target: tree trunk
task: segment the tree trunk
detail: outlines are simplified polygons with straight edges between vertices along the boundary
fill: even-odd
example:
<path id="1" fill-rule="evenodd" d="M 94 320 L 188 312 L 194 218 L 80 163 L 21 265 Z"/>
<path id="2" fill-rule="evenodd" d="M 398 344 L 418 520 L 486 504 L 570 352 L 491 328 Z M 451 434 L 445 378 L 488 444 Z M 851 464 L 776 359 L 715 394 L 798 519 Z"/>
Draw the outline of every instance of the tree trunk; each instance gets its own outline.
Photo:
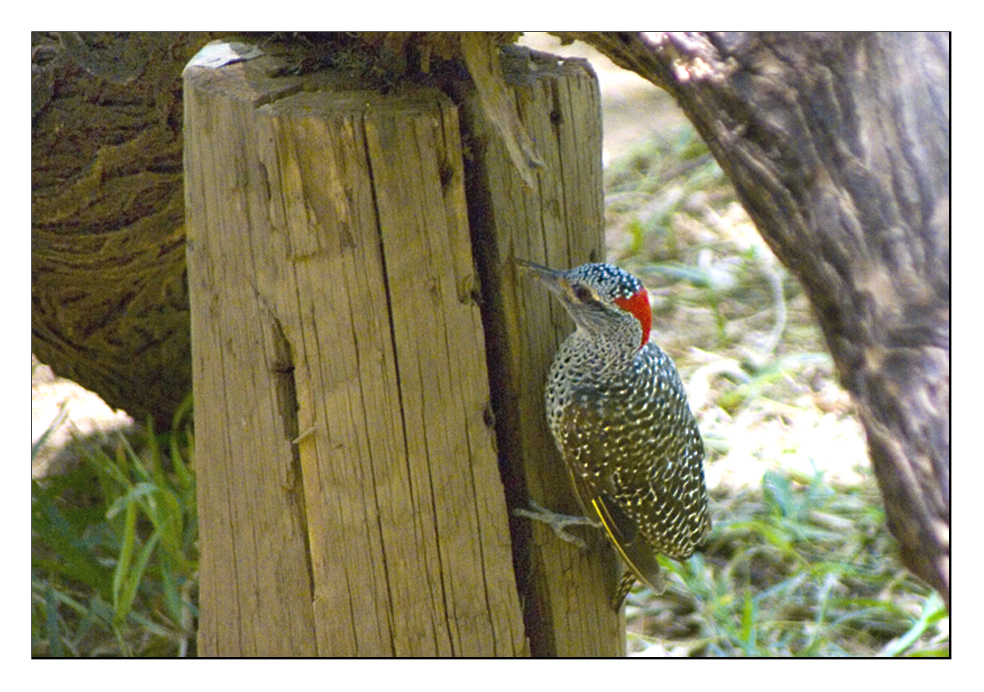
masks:
<path id="1" fill-rule="evenodd" d="M 191 388 L 189 326 L 185 267 L 181 157 L 181 69 L 210 35 L 192 32 L 135 32 L 126 35 L 66 32 L 55 34 L 32 34 L 32 352 L 57 372 L 98 393 L 111 407 L 124 409 L 142 422 L 146 414 L 154 415 L 160 429 L 169 429 L 173 413 Z"/>
<path id="2" fill-rule="evenodd" d="M 574 75 L 526 68 L 527 95 L 517 97 L 526 127 L 539 127 L 538 148 L 556 166 L 534 191 L 525 191 L 499 141 L 468 96 L 469 202 L 456 106 L 437 90 L 408 88 L 390 96 L 331 84 L 335 76 L 271 77 L 279 61 L 263 58 L 210 71 L 191 67 L 185 78 L 185 175 L 201 545 L 200 652 L 204 655 L 597 655 L 623 651 L 621 620 L 607 606 L 615 575 L 610 553 L 579 551 L 521 523 L 511 541 L 506 496 L 563 497 L 568 480 L 561 475 L 559 489 L 524 480 L 524 470 L 556 462 L 547 438 L 519 450 L 504 492 L 495 450 L 494 416 L 518 418 L 512 392 L 491 403 L 487 362 L 515 383 L 518 371 L 532 380 L 519 395 L 535 424 L 544 429 L 541 389 L 548 356 L 544 349 L 526 359 L 512 340 L 507 364 L 487 354 L 478 296 L 488 317 L 494 292 L 477 278 L 468 218 L 484 220 L 474 230 L 482 265 L 495 276 L 512 275 L 511 252 L 484 258 L 484 251 L 507 246 L 506 231 L 527 239 L 529 222 L 538 224 L 531 256 L 539 259 L 544 244 L 569 248 L 572 261 L 599 252 L 601 236 L 600 125 L 597 85 L 582 66 Z M 555 336 L 541 310 L 522 329 Z M 570 240 L 588 222 L 591 241 Z M 524 571 L 516 584 L 512 546 Z M 529 543 L 531 530 L 547 547 Z M 514 312 L 498 322 L 518 322 Z"/>
<path id="3" fill-rule="evenodd" d="M 740 199 L 774 252 L 805 285 L 843 382 L 857 404 L 867 435 L 871 459 L 884 497 L 888 522 L 906 566 L 940 592 L 949 606 L 949 40 L 945 34 L 668 34 L 652 37 L 640 34 L 566 33 L 561 37 L 584 39 L 620 65 L 671 91 L 736 187 Z"/>

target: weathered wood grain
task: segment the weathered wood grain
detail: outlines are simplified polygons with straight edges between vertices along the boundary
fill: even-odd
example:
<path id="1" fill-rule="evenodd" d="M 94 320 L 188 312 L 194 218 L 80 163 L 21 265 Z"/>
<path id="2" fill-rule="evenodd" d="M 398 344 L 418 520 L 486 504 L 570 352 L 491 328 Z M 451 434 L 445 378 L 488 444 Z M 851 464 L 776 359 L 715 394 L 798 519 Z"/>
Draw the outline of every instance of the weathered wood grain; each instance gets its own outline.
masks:
<path id="1" fill-rule="evenodd" d="M 201 653 L 208 655 L 521 655 L 527 649 L 513 574 L 507 512 L 491 432 L 485 421 L 489 392 L 481 317 L 475 296 L 456 108 L 437 90 L 414 90 L 400 96 L 337 90 L 307 78 L 266 78 L 261 60 L 212 74 L 191 70 L 186 79 L 188 254 L 191 297 L 202 544 Z"/>

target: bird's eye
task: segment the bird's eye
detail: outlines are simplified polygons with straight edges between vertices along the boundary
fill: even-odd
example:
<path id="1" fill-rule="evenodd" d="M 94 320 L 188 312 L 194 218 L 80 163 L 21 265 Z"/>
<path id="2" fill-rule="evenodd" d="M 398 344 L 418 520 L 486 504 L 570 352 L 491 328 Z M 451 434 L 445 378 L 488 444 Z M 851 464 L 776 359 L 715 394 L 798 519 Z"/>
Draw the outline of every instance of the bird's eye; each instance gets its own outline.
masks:
<path id="1" fill-rule="evenodd" d="M 582 302 L 590 302 L 595 300 L 594 295 L 590 288 L 582 284 L 574 284 L 572 288 L 575 297 Z"/>

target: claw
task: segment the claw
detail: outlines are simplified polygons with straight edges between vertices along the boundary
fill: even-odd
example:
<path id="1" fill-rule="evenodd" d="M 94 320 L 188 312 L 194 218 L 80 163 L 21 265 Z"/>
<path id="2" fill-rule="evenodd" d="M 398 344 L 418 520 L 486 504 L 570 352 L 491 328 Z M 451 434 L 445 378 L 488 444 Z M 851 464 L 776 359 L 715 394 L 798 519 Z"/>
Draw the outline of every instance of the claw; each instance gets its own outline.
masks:
<path id="1" fill-rule="evenodd" d="M 529 500 L 530 509 L 516 508 L 512 510 L 513 515 L 547 523 L 558 537 L 583 549 L 587 549 L 586 543 L 580 538 L 569 533 L 565 529 L 569 526 L 591 526 L 595 528 L 603 527 L 601 522 L 584 516 L 574 516 L 559 514 L 547 509 L 535 501 Z"/>

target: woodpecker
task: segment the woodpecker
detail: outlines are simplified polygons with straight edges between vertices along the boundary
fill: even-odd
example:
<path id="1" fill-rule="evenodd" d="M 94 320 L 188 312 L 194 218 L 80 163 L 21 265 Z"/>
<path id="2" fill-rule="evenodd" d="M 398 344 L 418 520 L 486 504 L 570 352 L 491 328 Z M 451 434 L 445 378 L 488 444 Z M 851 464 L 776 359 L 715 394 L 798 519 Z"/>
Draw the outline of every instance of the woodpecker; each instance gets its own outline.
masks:
<path id="1" fill-rule="evenodd" d="M 611 606 L 617 611 L 638 577 L 659 594 L 665 589 L 656 553 L 678 560 L 688 559 L 705 539 L 711 527 L 703 468 L 704 446 L 674 362 L 649 338 L 652 314 L 647 291 L 636 277 L 611 264 L 589 263 L 567 271 L 558 271 L 518 259 L 520 267 L 535 276 L 561 303 L 574 320 L 577 329 L 563 342 L 554 358 L 545 387 L 546 414 L 550 430 L 571 477 L 576 497 L 591 523 L 600 524 L 628 568 L 616 590 Z"/>

